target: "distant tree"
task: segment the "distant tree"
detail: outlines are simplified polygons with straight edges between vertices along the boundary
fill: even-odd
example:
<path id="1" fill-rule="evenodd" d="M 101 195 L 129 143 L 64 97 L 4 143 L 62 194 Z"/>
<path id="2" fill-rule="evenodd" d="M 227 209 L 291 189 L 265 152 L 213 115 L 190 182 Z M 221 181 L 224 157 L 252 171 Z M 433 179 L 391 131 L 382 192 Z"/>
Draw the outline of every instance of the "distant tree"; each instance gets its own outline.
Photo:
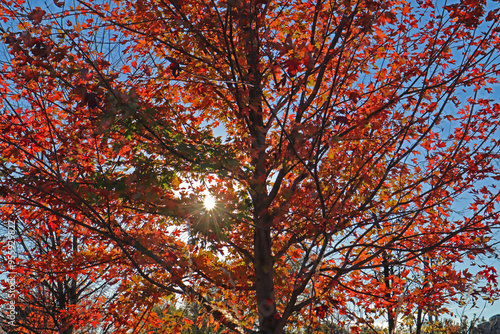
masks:
<path id="1" fill-rule="evenodd" d="M 213 321 L 209 322 L 208 319 L 203 319 L 202 315 L 206 312 L 204 308 L 200 303 L 185 301 L 183 302 L 169 303 L 165 305 L 158 305 L 154 310 L 158 318 L 163 319 L 163 321 L 158 323 L 156 326 L 151 326 L 144 330 L 144 333 L 170 333 L 175 332 L 185 334 L 214 334 L 223 333 L 224 331 L 220 324 Z"/>
<path id="2" fill-rule="evenodd" d="M 2 216 L 0 226 L 4 234 L 0 238 L 0 267 L 3 273 L 10 272 L 9 276 L 0 279 L 5 291 L 9 291 L 9 279 L 13 279 L 15 296 L 9 296 L 4 292 L 0 294 L 4 310 L 7 303 L 15 302 L 15 318 L 8 317 L 8 313 L 0 313 L 0 327 L 7 330 L 9 334 L 20 333 L 55 334 L 71 334 L 97 330 L 101 333 L 116 332 L 123 326 L 129 331 L 131 324 L 127 322 L 134 318 L 130 312 L 127 316 L 128 320 L 121 322 L 124 316 L 112 311 L 117 307 L 117 297 L 123 299 L 124 295 L 120 284 L 128 280 L 119 278 L 120 264 L 124 260 L 115 252 L 107 253 L 104 248 L 96 248 L 97 244 L 92 239 L 81 227 L 70 224 L 62 224 L 48 215 L 44 221 L 39 215 L 24 215 L 14 212 L 7 216 Z M 8 265 L 11 255 L 7 251 L 7 233 L 12 227 L 16 252 L 15 265 Z"/>

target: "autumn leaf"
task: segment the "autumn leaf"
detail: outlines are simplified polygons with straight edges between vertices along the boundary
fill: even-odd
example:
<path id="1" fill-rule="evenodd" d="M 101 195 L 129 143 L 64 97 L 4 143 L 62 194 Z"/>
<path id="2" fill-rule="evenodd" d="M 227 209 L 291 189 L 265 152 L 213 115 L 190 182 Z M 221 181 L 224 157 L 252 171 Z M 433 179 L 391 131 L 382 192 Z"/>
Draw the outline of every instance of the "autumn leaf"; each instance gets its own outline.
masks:
<path id="1" fill-rule="evenodd" d="M 36 7 L 35 9 L 28 14 L 28 19 L 32 21 L 34 24 L 38 24 L 42 22 L 42 20 L 46 13 L 47 12 L 43 10 L 39 7 Z"/>
<path id="2" fill-rule="evenodd" d="M 174 77 L 175 78 L 178 76 L 181 68 L 180 69 L 180 64 L 176 59 L 169 57 L 165 57 L 170 61 L 170 65 L 167 67 L 171 70 Z"/>

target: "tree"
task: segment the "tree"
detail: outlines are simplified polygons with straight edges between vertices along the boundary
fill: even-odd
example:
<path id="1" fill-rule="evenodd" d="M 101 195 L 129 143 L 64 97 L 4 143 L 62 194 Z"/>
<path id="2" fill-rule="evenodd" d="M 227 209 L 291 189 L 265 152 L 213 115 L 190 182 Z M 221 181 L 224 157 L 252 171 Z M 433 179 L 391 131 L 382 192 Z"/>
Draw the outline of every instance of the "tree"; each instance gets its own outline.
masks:
<path id="1" fill-rule="evenodd" d="M 127 297 L 124 288 L 130 281 L 119 276 L 127 269 L 122 265 L 123 259 L 115 252 L 106 252 L 104 247 L 92 241 L 93 237 L 86 234 L 84 229 L 72 224 L 61 224 L 49 217 L 44 221 L 40 221 L 41 215 L 34 214 L 38 218 L 31 223 L 32 214 L 23 217 L 28 211 L 3 216 L 0 225 L 7 236 L 11 227 L 17 250 L 15 265 L 9 265 L 7 246 L 6 238 L 0 236 L 0 267 L 4 273 L 11 271 L 11 276 L 1 280 L 5 289 L 2 293 L 2 304 L 15 302 L 16 318 L 11 318 L 3 313 L 0 318 L 1 327 L 11 333 L 35 333 L 44 334 L 59 333 L 68 334 L 81 332 L 85 329 L 98 328 L 100 333 L 106 333 L 111 331 L 115 333 L 135 327 L 138 316 L 134 317 L 134 312 L 129 310 L 126 318 L 117 311 L 118 306 L 122 312 L 127 308 L 119 305 Z M 5 291 L 9 292 L 9 278 L 13 278 L 15 283 L 14 296 L 9 297 Z"/>
<path id="2" fill-rule="evenodd" d="M 43 8 L 9 1 L 1 7 L 2 31 L 6 49 L 1 78 L 0 161 L 0 196 L 3 210 L 18 210 L 52 216 L 61 224 L 76 224 L 127 258 L 148 294 L 159 300 L 172 293 L 201 302 L 208 316 L 232 331 L 280 334 L 289 326 L 311 325 L 332 312 L 348 313 L 349 293 L 373 290 L 373 282 L 363 280 L 363 271 L 411 263 L 424 257 L 460 261 L 464 253 L 474 256 L 487 252 L 491 227 L 498 225 L 497 140 L 500 108 L 493 93 L 498 77 L 499 9 L 483 1 L 463 0 L 453 4 L 428 1 L 289 1 L 251 0 L 204 1 L 180 0 L 101 1 L 79 0 L 73 3 L 57 1 Z M 218 200 L 214 210 L 203 209 L 202 200 L 208 192 Z M 143 303 L 141 293 L 132 302 Z"/>
<path id="3" fill-rule="evenodd" d="M 349 298 L 354 299 L 358 305 L 363 305 L 362 314 L 354 314 L 354 318 L 358 319 L 358 323 L 364 324 L 375 333 L 380 332 L 374 326 L 374 321 L 382 319 L 386 321 L 388 334 L 402 330 L 397 328 L 397 324 L 404 324 L 412 326 L 409 332 L 418 334 L 422 333 L 422 327 L 427 320 L 431 323 L 437 323 L 439 318 L 445 315 L 451 317 L 461 316 L 452 309 L 458 306 L 463 308 L 466 300 L 470 303 L 469 308 L 473 308 L 479 298 L 492 302 L 498 299 L 498 286 L 493 268 L 479 268 L 475 277 L 470 273 L 472 265 L 468 267 L 444 259 L 434 258 L 428 259 L 424 258 L 404 265 L 389 265 L 387 255 L 382 267 L 371 270 L 362 271 L 362 280 L 370 282 L 370 291 L 362 290 L 358 291 L 352 289 Z M 482 281 L 478 278 L 482 276 L 488 279 Z"/>

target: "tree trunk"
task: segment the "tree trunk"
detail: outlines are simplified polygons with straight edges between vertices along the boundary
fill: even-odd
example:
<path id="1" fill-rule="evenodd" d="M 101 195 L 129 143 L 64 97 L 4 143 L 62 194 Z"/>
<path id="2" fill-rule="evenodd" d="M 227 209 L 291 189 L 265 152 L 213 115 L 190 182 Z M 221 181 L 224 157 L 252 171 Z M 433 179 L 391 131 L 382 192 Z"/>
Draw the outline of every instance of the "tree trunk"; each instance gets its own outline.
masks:
<path id="1" fill-rule="evenodd" d="M 417 315 L 416 329 L 416 333 L 414 334 L 421 334 L 422 322 L 422 309 L 420 308 L 418 308 Z"/>

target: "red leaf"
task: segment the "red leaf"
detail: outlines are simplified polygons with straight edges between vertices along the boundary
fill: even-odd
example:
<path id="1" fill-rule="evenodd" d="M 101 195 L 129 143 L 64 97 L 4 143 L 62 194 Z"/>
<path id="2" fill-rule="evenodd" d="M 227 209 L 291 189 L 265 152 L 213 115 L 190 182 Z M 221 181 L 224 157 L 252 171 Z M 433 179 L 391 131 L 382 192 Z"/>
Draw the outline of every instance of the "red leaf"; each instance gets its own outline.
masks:
<path id="1" fill-rule="evenodd" d="M 43 17 L 46 13 L 45 11 L 38 7 L 37 7 L 29 14 L 28 15 L 28 19 L 30 19 L 34 24 L 38 24 L 42 22 Z"/>
<path id="2" fill-rule="evenodd" d="M 292 58 L 285 61 L 284 65 L 287 69 L 287 73 L 291 76 L 295 76 L 300 69 L 301 62 L 297 59 Z"/>
<path id="3" fill-rule="evenodd" d="M 333 121 L 337 124 L 341 123 L 342 124 L 348 124 L 349 122 L 348 118 L 345 116 L 337 116 L 333 118 Z"/>

